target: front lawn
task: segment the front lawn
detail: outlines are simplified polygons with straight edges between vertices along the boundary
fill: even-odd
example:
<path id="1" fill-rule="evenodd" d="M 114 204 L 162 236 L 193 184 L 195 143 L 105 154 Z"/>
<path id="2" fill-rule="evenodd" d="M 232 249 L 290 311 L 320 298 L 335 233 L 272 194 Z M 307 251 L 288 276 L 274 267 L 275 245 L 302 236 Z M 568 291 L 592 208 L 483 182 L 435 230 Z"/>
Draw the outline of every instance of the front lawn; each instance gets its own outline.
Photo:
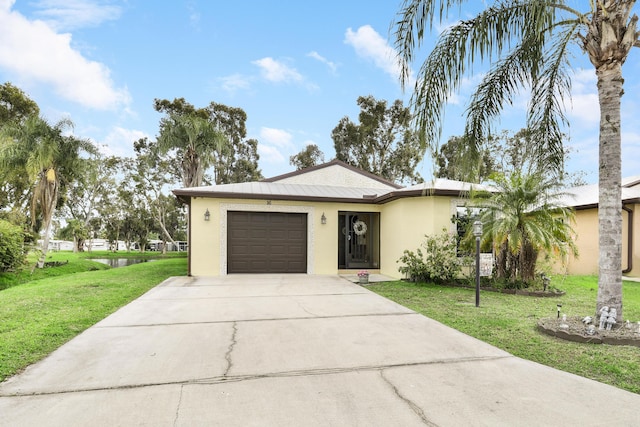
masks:
<path id="1" fill-rule="evenodd" d="M 594 315 L 597 290 L 597 276 L 572 276 L 568 277 L 554 277 L 553 285 L 566 292 L 564 296 L 549 298 L 540 298 L 481 291 L 480 308 L 475 308 L 475 289 L 447 287 L 431 284 L 416 284 L 404 282 L 389 282 L 370 285 L 369 289 L 422 314 L 511 353 L 516 356 L 589 378 L 640 394 L 640 348 L 629 346 L 616 346 L 572 343 L 539 333 L 535 328 L 540 318 L 557 316 L 557 303 L 562 303 L 562 312 L 570 316 Z M 636 322 L 640 321 L 640 283 L 624 281 L 623 296 L 623 313 L 625 318 Z"/>

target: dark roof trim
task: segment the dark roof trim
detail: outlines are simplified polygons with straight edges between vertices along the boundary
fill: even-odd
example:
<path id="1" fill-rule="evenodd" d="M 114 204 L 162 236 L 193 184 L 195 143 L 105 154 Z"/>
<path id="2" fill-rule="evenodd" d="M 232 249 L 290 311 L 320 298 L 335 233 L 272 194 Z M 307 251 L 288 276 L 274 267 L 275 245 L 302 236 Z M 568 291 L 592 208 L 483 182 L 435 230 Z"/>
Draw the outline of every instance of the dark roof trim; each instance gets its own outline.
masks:
<path id="1" fill-rule="evenodd" d="M 460 198 L 468 197 L 469 191 L 450 190 L 427 188 L 425 189 L 406 191 L 389 192 L 375 199 L 377 203 L 387 203 L 398 199 L 412 197 L 444 196 L 462 197 Z"/>
<path id="2" fill-rule="evenodd" d="M 221 199 L 236 199 L 259 200 L 279 200 L 300 201 L 323 202 L 335 202 L 358 203 L 375 204 L 375 199 L 365 198 L 330 198 L 326 197 L 278 194 L 248 193 L 221 192 L 215 193 L 203 191 L 191 191 L 173 190 L 173 193 L 181 200 L 186 200 L 195 197 Z"/>
<path id="3" fill-rule="evenodd" d="M 585 204 L 581 205 L 571 206 L 569 206 L 575 210 L 597 209 L 599 205 L 598 203 L 591 203 L 589 204 Z M 622 206 L 640 204 L 640 198 L 629 198 L 631 199 L 626 199 L 622 201 Z"/>
<path id="4" fill-rule="evenodd" d="M 280 200 L 299 201 L 322 202 L 330 203 L 335 202 L 370 204 L 384 204 L 402 198 L 428 196 L 446 196 L 463 197 L 462 193 L 455 190 L 436 190 L 432 189 L 422 190 L 402 191 L 386 193 L 380 196 L 369 195 L 365 195 L 361 198 L 336 198 L 312 196 L 278 194 L 270 195 L 258 193 L 220 192 L 216 193 L 191 189 L 177 189 L 172 191 L 179 199 L 186 203 L 193 197 L 209 198 L 232 199 L 269 200 Z"/>
<path id="5" fill-rule="evenodd" d="M 313 171 L 336 165 L 341 166 L 366 177 L 397 189 L 403 188 L 404 187 L 380 177 L 376 175 L 358 168 L 336 159 L 332 160 L 332 161 L 311 167 L 292 172 L 261 180 L 261 182 L 275 182 L 284 179 L 304 174 Z"/>

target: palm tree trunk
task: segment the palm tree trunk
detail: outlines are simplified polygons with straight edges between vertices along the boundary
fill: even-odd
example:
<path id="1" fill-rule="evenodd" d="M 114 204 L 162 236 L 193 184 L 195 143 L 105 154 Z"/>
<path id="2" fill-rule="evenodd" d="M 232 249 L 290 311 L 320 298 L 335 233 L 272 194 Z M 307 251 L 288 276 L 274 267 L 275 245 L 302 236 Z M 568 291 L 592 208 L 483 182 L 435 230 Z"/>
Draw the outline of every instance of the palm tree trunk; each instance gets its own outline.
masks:
<path id="1" fill-rule="evenodd" d="M 50 235 L 51 227 L 53 212 L 51 214 L 44 217 L 45 225 L 45 230 L 43 238 L 43 241 L 41 249 L 41 254 L 38 260 L 37 264 L 37 268 L 43 268 L 48 250 L 48 247 L 50 239 Z"/>
<path id="2" fill-rule="evenodd" d="M 598 91 L 600 107 L 599 174 L 599 206 L 598 210 L 599 230 L 599 275 L 596 314 L 604 306 L 617 309 L 617 322 L 622 321 L 622 274 L 621 270 L 622 250 L 622 212 L 621 189 L 621 99 L 623 81 L 620 62 L 616 62 L 598 68 L 596 72 L 598 80 Z"/>
<path id="3" fill-rule="evenodd" d="M 52 219 L 56 208 L 58 197 L 58 183 L 54 169 L 49 169 L 41 174 L 41 180 L 36 191 L 41 191 L 38 196 L 45 226 L 45 230 L 43 240 L 40 257 L 37 263 L 37 268 L 43 268 L 45 263 L 50 237 Z"/>

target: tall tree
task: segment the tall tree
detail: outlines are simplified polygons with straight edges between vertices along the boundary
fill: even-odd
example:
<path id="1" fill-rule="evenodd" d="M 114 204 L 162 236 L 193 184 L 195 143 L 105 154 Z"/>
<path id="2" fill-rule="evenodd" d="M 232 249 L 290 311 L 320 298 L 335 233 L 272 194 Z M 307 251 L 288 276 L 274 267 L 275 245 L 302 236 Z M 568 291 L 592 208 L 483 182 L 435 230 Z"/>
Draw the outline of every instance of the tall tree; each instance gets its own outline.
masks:
<path id="1" fill-rule="evenodd" d="M 180 208 L 171 201 L 175 198 L 170 198 L 164 194 L 180 178 L 174 174 L 175 168 L 170 159 L 158 153 L 153 143 L 149 142 L 147 138 L 142 138 L 134 143 L 134 149 L 137 157 L 126 163 L 126 178 L 136 184 L 135 188 L 155 222 L 164 240 L 168 240 L 177 246 L 173 236 L 167 225 L 169 218 L 175 216 L 172 211 Z"/>
<path id="2" fill-rule="evenodd" d="M 290 157 L 289 161 L 291 165 L 296 167 L 296 170 L 300 170 L 314 166 L 315 166 L 324 162 L 324 154 L 319 148 L 316 144 L 308 144 L 305 148 L 295 155 L 291 156 Z"/>
<path id="3" fill-rule="evenodd" d="M 262 174 L 258 167 L 259 154 L 257 152 L 258 141 L 254 139 L 246 139 L 246 124 L 247 114 L 240 108 L 232 107 L 212 102 L 207 108 L 210 119 L 219 131 L 226 137 L 228 144 L 223 146 L 221 150 L 217 150 L 214 162 L 214 179 L 216 184 L 238 183 L 259 180 L 263 178 Z"/>
<path id="4" fill-rule="evenodd" d="M 39 114 L 39 106 L 25 94 L 22 90 L 8 82 L 0 85 L 0 127 L 9 122 L 21 122 L 30 116 Z"/>
<path id="5" fill-rule="evenodd" d="M 16 126 L 20 124 L 30 116 L 36 116 L 40 113 L 38 105 L 25 94 L 22 90 L 8 82 L 0 86 L 0 128 L 7 126 Z M 29 188 L 30 185 L 24 173 L 20 173 L 20 169 L 10 168 L 12 169 L 2 171 L 2 178 L 0 181 L 0 209 L 8 207 L 12 210 L 11 216 L 15 217 L 18 212 L 24 211 Z"/>
<path id="6" fill-rule="evenodd" d="M 436 177 L 454 180 L 477 183 L 484 182 L 492 173 L 496 171 L 496 163 L 488 143 L 491 140 L 490 137 L 479 151 L 480 155 L 473 157 L 468 155 L 470 144 L 464 136 L 452 136 L 446 143 L 439 147 L 434 159 L 436 164 L 434 174 Z"/>
<path id="7" fill-rule="evenodd" d="M 411 127 L 411 115 L 408 108 L 403 107 L 402 102 L 397 99 L 389 108 L 385 100 L 377 100 L 372 96 L 360 97 L 356 100 L 360 107 L 359 124 L 353 123 L 346 115 L 331 132 L 337 159 L 377 175 L 394 182 L 418 182 L 423 181 L 416 169 L 425 154 L 425 149 L 419 145 L 418 134 Z"/>
<path id="8" fill-rule="evenodd" d="M 64 130 L 73 124 L 68 120 L 63 120 L 52 126 L 43 119 L 37 116 L 30 116 L 23 123 L 5 126 L 3 130 L 5 141 L 1 146 L 0 159 L 2 168 L 14 168 L 23 172 L 33 184 L 31 204 L 32 224 L 36 224 L 38 217 L 42 219 L 43 239 L 41 251 L 41 256 L 37 264 L 39 268 L 43 267 L 48 247 L 51 231 L 52 219 L 56 209 L 61 201 L 60 196 L 64 193 L 64 189 L 77 172 L 81 152 L 94 152 L 95 148 L 90 142 L 73 137 L 63 135 Z"/>
<path id="9" fill-rule="evenodd" d="M 108 202 L 108 193 L 116 191 L 116 178 L 121 169 L 122 159 L 111 156 L 107 157 L 97 152 L 79 162 L 77 179 L 69 184 L 65 196 L 66 203 L 60 211 L 60 216 L 65 219 L 70 226 L 66 228 L 66 233 L 71 233 L 72 235 L 92 237 L 92 221 L 99 216 L 98 207 Z M 74 239 L 76 246 L 73 251 L 83 251 L 84 239 Z"/>
<path id="10" fill-rule="evenodd" d="M 485 182 L 492 174 L 499 173 L 509 175 L 516 172 L 522 175 L 529 175 L 541 172 L 547 173 L 548 166 L 538 154 L 537 149 L 538 144 L 533 138 L 532 133 L 526 129 L 522 129 L 515 133 L 505 130 L 493 135 L 489 135 L 482 143 L 476 157 L 469 153 L 474 150 L 471 143 L 464 136 L 454 136 L 441 146 L 435 156 L 436 167 L 434 174 L 438 177 L 471 182 Z M 567 186 L 574 186 L 585 185 L 583 178 L 584 172 L 565 172 L 563 176 L 557 178 Z M 565 161 L 570 157 L 570 149 L 566 148 L 564 152 Z"/>
<path id="11" fill-rule="evenodd" d="M 262 174 L 258 167 L 259 156 L 257 151 L 258 141 L 254 139 L 246 139 L 246 113 L 241 108 L 231 107 L 213 102 L 205 108 L 197 108 L 182 98 L 177 98 L 172 101 L 155 99 L 154 108 L 159 112 L 165 113 L 165 117 L 160 121 L 161 137 L 157 139 L 160 144 L 163 130 L 174 128 L 175 117 L 197 117 L 207 120 L 212 128 L 219 134 L 212 147 L 206 168 L 213 167 L 213 181 L 218 184 L 252 181 L 262 179 Z"/>
<path id="12" fill-rule="evenodd" d="M 527 127 L 534 133 L 539 155 L 562 176 L 563 170 L 562 124 L 568 124 L 563 111 L 563 99 L 570 96 L 570 62 L 573 52 L 570 45 L 576 40 L 595 68 L 600 107 L 599 170 L 599 281 L 596 312 L 604 305 L 617 309 L 619 322 L 622 318 L 621 120 L 620 103 L 623 92 L 622 66 L 633 47 L 640 47 L 637 15 L 631 13 L 636 0 L 591 0 L 589 9 L 582 12 L 572 8 L 566 0 L 499 0 L 476 16 L 458 21 L 442 33 L 436 45 L 422 65 L 416 80 L 412 101 L 416 121 L 429 143 L 435 146 L 439 135 L 447 98 L 459 88 L 466 73 L 479 60 L 490 60 L 491 66 L 471 98 L 465 131 L 474 147 L 490 132 L 491 122 L 522 88 L 531 88 Z M 427 29 L 437 22 L 449 20 L 449 10 L 461 8 L 465 0 L 404 0 L 395 23 L 395 45 L 399 52 L 403 86 L 409 82 L 411 64 L 416 58 Z"/>
<path id="13" fill-rule="evenodd" d="M 209 120 L 196 114 L 188 115 L 171 114 L 167 120 L 161 125 L 160 134 L 157 141 L 158 147 L 162 154 L 174 150 L 181 164 L 181 174 L 183 187 L 195 187 L 202 186 L 205 170 L 213 164 L 216 150 L 220 151 L 225 143 L 224 137 Z"/>

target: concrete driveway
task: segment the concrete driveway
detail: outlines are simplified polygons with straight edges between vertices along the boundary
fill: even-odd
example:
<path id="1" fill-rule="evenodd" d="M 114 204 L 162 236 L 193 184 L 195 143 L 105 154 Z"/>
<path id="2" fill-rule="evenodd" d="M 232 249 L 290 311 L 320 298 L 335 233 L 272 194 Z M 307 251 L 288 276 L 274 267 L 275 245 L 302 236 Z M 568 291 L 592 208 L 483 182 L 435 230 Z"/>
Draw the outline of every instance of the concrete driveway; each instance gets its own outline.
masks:
<path id="1" fill-rule="evenodd" d="M 342 278 L 331 276 L 286 275 L 232 275 L 219 278 L 171 278 L 88 330 L 24 372 L 0 384 L 0 426 L 464 426 L 603 426 L 640 425 L 640 396 L 518 358 L 396 304 Z"/>

